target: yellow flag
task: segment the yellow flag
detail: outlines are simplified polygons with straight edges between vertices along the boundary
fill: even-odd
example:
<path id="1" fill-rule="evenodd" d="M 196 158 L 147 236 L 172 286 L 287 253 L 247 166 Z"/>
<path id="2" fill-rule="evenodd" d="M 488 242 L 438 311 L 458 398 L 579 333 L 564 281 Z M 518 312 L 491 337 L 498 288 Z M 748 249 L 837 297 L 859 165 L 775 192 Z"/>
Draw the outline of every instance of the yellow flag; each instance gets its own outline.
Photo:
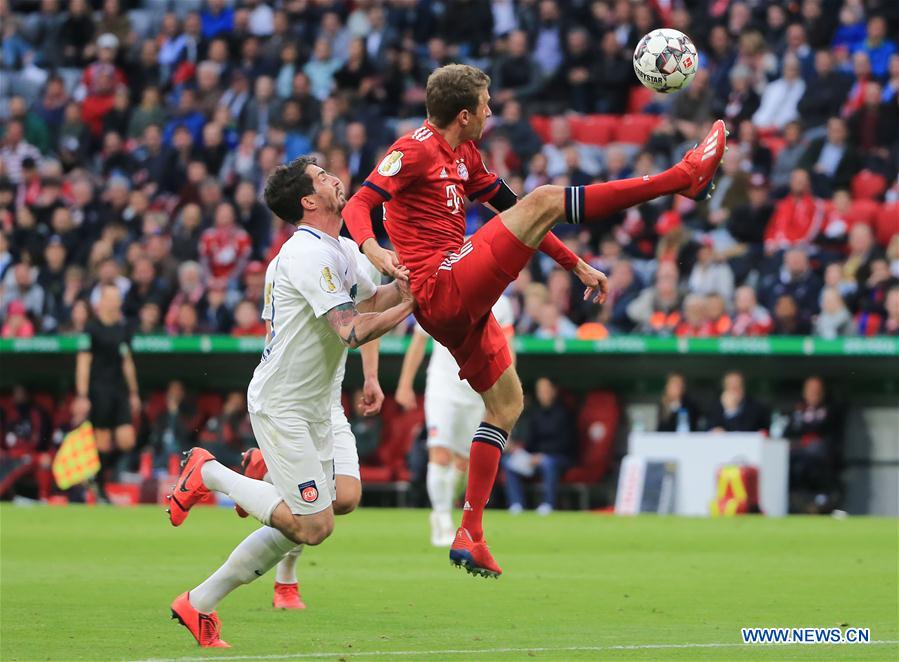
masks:
<path id="1" fill-rule="evenodd" d="M 65 490 L 94 476 L 100 470 L 100 463 L 95 441 L 94 432 L 91 423 L 86 421 L 68 433 L 64 438 L 62 444 L 53 461 L 52 472 L 55 480 L 59 488 Z"/>

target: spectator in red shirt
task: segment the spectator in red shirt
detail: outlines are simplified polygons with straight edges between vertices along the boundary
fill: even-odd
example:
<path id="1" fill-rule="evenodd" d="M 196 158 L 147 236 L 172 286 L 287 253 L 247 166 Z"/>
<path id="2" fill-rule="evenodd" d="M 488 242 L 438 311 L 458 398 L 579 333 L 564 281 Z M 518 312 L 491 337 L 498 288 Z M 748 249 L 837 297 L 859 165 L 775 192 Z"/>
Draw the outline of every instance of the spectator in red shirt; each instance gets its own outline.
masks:
<path id="1" fill-rule="evenodd" d="M 179 334 L 181 311 L 182 306 L 186 304 L 196 307 L 203 298 L 205 291 L 202 271 L 200 265 L 192 261 L 188 261 L 181 264 L 178 269 L 178 290 L 171 303 L 165 318 L 165 327 L 170 334 Z"/>
<path id="2" fill-rule="evenodd" d="M 259 312 L 256 306 L 249 301 L 245 300 L 239 303 L 235 310 L 235 325 L 230 335 L 237 337 L 254 336 L 266 336 L 266 329 L 264 324 L 259 317 Z"/>
<path id="3" fill-rule="evenodd" d="M 756 294 L 752 287 L 743 285 L 735 291 L 735 311 L 731 330 L 731 334 L 735 336 L 765 336 L 771 333 L 773 326 L 772 318 L 766 309 L 758 304 Z"/>
<path id="4" fill-rule="evenodd" d="M 676 327 L 675 331 L 675 335 L 679 337 L 705 337 L 709 335 L 708 330 L 709 328 L 706 322 L 705 299 L 701 294 L 690 294 L 684 299 L 683 308 L 684 313 L 683 318 Z"/>
<path id="5" fill-rule="evenodd" d="M 732 326 L 732 321 L 727 312 L 725 299 L 721 295 L 713 292 L 705 297 L 704 305 L 706 321 L 706 335 L 716 337 L 727 335 L 730 333 Z"/>
<path id="6" fill-rule="evenodd" d="M 766 252 L 770 254 L 780 250 L 811 242 L 818 234 L 824 219 L 824 203 L 811 195 L 810 177 L 807 171 L 797 168 L 791 173 L 789 195 L 777 204 L 764 236 Z"/>
<path id="7" fill-rule="evenodd" d="M 113 108 L 116 88 L 120 85 L 126 85 L 126 80 L 124 74 L 115 64 L 116 53 L 119 46 L 118 38 L 109 32 L 100 36 L 97 41 L 98 53 L 98 59 L 85 69 L 82 80 L 85 96 L 82 107 L 82 119 L 95 136 L 99 136 L 103 128 L 103 120 L 106 114 Z"/>
<path id="8" fill-rule="evenodd" d="M 25 306 L 20 300 L 13 300 L 8 307 L 6 320 L 2 327 L 2 337 L 6 339 L 11 338 L 32 338 L 35 334 L 35 329 L 33 324 L 27 316 Z"/>
<path id="9" fill-rule="evenodd" d="M 249 234 L 236 224 L 235 212 L 230 203 L 222 202 L 216 206 L 214 218 L 214 227 L 203 232 L 200 241 L 200 258 L 207 280 L 214 278 L 226 279 L 232 286 L 236 285 L 237 280 L 250 256 L 252 244 Z"/>

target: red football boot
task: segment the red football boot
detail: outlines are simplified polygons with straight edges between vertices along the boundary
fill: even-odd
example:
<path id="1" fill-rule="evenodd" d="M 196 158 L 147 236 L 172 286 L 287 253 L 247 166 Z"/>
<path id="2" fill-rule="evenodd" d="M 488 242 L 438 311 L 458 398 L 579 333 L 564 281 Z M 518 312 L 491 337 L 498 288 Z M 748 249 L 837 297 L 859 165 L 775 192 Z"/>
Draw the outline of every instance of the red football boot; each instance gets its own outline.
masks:
<path id="1" fill-rule="evenodd" d="M 300 596 L 298 583 L 284 584 L 275 582 L 274 588 L 273 607 L 277 609 L 300 610 L 307 608 Z"/>
<path id="2" fill-rule="evenodd" d="M 251 448 L 242 454 L 241 472 L 243 475 L 256 480 L 263 480 L 268 470 L 261 452 L 258 448 Z M 239 517 L 244 518 L 248 517 L 248 513 L 237 504 L 234 508 Z"/>
<path id="3" fill-rule="evenodd" d="M 726 138 L 729 133 L 726 129 L 723 120 L 717 120 L 701 143 L 686 153 L 681 162 L 677 166 L 686 172 L 692 178 L 692 184 L 686 189 L 680 192 L 684 196 L 697 200 L 703 200 L 710 196 L 711 191 L 714 187 L 713 178 L 726 150 Z"/>
<path id="4" fill-rule="evenodd" d="M 497 578 L 502 574 L 502 570 L 494 560 L 484 540 L 475 542 L 468 531 L 461 527 L 457 530 L 455 538 L 450 549 L 450 560 L 453 565 L 465 568 L 469 574 Z"/>
<path id="5" fill-rule="evenodd" d="M 216 612 L 205 614 L 199 612 L 189 603 L 189 592 L 184 592 L 175 599 L 171 606 L 172 618 L 177 620 L 190 631 L 200 646 L 204 648 L 230 648 L 231 646 L 220 638 L 221 624 Z"/>
<path id="6" fill-rule="evenodd" d="M 168 515 L 173 526 L 180 526 L 186 518 L 192 506 L 209 494 L 209 490 L 203 482 L 201 468 L 204 463 L 216 459 L 213 455 L 204 449 L 196 447 L 184 453 L 184 458 L 181 463 L 181 470 L 177 480 L 170 494 L 166 497 L 169 502 Z"/>

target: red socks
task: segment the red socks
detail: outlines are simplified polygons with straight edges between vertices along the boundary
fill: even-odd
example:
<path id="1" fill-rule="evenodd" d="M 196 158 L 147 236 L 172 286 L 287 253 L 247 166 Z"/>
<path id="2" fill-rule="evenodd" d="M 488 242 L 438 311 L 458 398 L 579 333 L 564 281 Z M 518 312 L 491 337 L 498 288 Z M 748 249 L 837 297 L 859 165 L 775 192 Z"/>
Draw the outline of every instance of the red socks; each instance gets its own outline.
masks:
<path id="1" fill-rule="evenodd" d="M 602 219 L 628 208 L 664 195 L 669 195 L 682 191 L 690 185 L 692 180 L 684 170 L 675 166 L 659 174 L 576 187 L 565 187 L 565 220 L 570 223 L 587 223 Z"/>
<path id="2" fill-rule="evenodd" d="M 470 453 L 469 473 L 461 526 L 468 531 L 476 542 L 483 538 L 482 517 L 493 487 L 497 473 L 503 448 L 508 437 L 508 433 L 499 428 L 488 423 L 482 422 L 475 434 Z"/>

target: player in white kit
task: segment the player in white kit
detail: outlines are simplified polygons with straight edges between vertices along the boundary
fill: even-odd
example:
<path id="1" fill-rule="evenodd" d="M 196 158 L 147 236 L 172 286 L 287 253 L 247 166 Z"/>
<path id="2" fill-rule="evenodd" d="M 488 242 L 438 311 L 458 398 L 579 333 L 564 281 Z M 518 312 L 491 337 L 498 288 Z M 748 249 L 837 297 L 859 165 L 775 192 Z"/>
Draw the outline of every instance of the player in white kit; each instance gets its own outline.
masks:
<path id="1" fill-rule="evenodd" d="M 424 405 L 428 437 L 427 444 L 429 457 L 426 483 L 432 510 L 430 514 L 431 542 L 433 546 L 448 547 L 453 543 L 456 531 L 451 512 L 458 481 L 467 469 L 471 438 L 484 416 L 484 405 L 481 396 L 458 376 L 459 368 L 454 358 L 444 346 L 434 341 L 427 372 Z M 406 410 L 415 408 L 417 403 L 413 387 L 414 378 L 423 360 L 427 341 L 431 337 L 417 323 L 405 356 L 395 396 L 398 403 Z M 509 298 L 500 297 L 491 311 L 509 339 L 514 334 L 514 313 Z"/>
<path id="2" fill-rule="evenodd" d="M 333 506 L 336 515 L 349 514 L 359 505 L 362 489 L 356 441 L 342 404 L 342 385 L 345 373 L 345 361 L 338 369 L 332 388 L 331 407 L 331 420 L 334 439 L 334 470 L 337 496 Z M 304 546 L 299 545 L 290 550 L 276 567 L 273 601 L 273 607 L 283 609 L 302 609 L 306 607 L 300 595 L 295 566 Z M 365 416 L 372 416 L 379 413 L 385 397 L 378 381 L 379 340 L 375 340 L 360 347 L 364 381 L 362 396 L 362 411 Z M 244 453 L 242 469 L 245 476 L 272 482 L 260 450 L 253 448 Z M 263 306 L 261 317 L 266 322 L 267 342 L 271 340 L 272 298 L 276 260 L 271 261 L 266 271 Z M 369 276 L 373 283 L 379 283 L 382 276 L 357 248 L 353 241 L 340 236 L 337 240 L 355 256 L 359 271 Z M 237 513 L 242 517 L 247 517 L 246 512 L 236 506 Z"/>
<path id="3" fill-rule="evenodd" d="M 265 574 L 298 544 L 320 544 L 333 532 L 336 491 L 333 432 L 331 418 L 333 383 L 350 347 L 358 347 L 385 334 L 412 313 L 415 304 L 404 281 L 378 287 L 357 268 L 356 255 L 338 241 L 346 197 L 339 179 L 316 165 L 314 159 L 304 157 L 274 169 L 265 187 L 265 202 L 276 215 L 299 226 L 280 251 L 274 271 L 272 293 L 272 333 L 250 383 L 247 400 L 251 423 L 273 483 L 256 480 L 226 468 L 201 447 L 187 452 L 178 480 L 169 497 L 171 523 L 180 526 L 193 506 L 214 490 L 225 494 L 264 525 L 239 544 L 224 564 L 199 586 L 178 596 L 171 605 L 173 617 L 184 624 L 202 647 L 229 647 L 220 637 L 221 625 L 214 608 L 229 592 Z"/>

